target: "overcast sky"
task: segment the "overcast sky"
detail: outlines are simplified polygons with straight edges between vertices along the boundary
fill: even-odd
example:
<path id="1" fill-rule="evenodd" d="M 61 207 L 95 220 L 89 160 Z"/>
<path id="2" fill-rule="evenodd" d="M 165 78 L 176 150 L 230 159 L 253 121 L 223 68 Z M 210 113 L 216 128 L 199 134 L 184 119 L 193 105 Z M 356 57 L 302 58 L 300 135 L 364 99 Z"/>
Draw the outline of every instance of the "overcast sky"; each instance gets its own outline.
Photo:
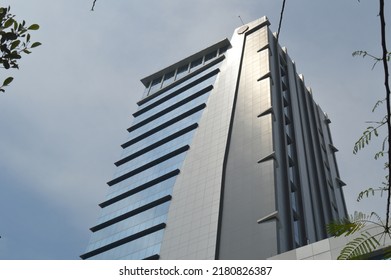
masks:
<path id="1" fill-rule="evenodd" d="M 90 11 L 92 0 L 9 0 L 1 1 L 1 5 L 10 5 L 16 19 L 39 24 L 41 29 L 32 33 L 32 39 L 44 44 L 20 61 L 20 70 L 8 74 L 3 68 L 0 79 L 13 75 L 15 79 L 0 99 L 0 259 L 76 259 L 85 251 L 90 235 L 88 229 L 94 225 L 99 213 L 98 203 L 102 202 L 114 170 L 113 162 L 119 159 L 121 152 L 120 146 L 126 138 L 126 129 L 131 123 L 131 115 L 136 109 L 136 101 L 140 99 L 143 89 L 140 79 L 233 34 L 233 29 L 241 25 L 239 14 L 245 23 L 266 15 L 270 19 L 272 31 L 277 31 L 282 1 L 270 0 L 98 0 L 94 12 Z M 384 95 L 381 64 L 371 70 L 373 62 L 369 59 L 353 58 L 351 54 L 356 50 L 367 50 L 376 55 L 381 54 L 377 1 L 335 0 L 324 1 L 302 0 L 287 0 L 280 41 L 296 64 L 298 72 L 304 74 L 306 85 L 312 87 L 315 99 L 332 120 L 331 128 L 335 146 L 339 149 L 337 156 L 342 180 L 346 182 L 345 193 L 349 211 L 385 211 L 385 198 L 355 203 L 355 198 L 360 190 L 380 184 L 384 174 L 382 167 L 385 160 L 373 161 L 373 155 L 381 143 L 375 143 L 358 155 L 352 155 L 353 145 L 367 125 L 365 121 L 379 119 L 384 108 L 377 114 L 370 113 L 374 103 Z"/>

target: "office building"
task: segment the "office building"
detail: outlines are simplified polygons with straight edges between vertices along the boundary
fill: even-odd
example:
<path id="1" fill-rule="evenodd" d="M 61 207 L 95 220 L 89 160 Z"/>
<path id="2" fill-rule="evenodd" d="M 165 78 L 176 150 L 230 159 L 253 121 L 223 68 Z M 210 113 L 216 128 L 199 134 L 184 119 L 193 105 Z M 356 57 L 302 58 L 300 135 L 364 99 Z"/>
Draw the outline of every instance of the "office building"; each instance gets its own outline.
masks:
<path id="1" fill-rule="evenodd" d="M 225 39 L 159 71 L 141 80 L 145 88 L 132 124 L 128 129 L 129 137 L 122 146 L 124 155 L 115 163 L 117 170 L 112 180 L 108 182 L 109 188 L 106 200 L 100 204 L 101 215 L 95 226 L 91 227 L 92 235 L 88 247 L 81 259 L 265 259 L 326 238 L 325 226 L 329 221 L 347 216 L 342 189 L 343 184 L 338 172 L 335 156 L 336 149 L 333 145 L 329 129 L 330 120 L 313 100 L 311 90 L 305 86 L 303 77 L 296 73 L 295 67 L 286 50 L 280 47 L 270 29 L 268 19 L 264 17 L 236 29 L 231 40 Z"/>

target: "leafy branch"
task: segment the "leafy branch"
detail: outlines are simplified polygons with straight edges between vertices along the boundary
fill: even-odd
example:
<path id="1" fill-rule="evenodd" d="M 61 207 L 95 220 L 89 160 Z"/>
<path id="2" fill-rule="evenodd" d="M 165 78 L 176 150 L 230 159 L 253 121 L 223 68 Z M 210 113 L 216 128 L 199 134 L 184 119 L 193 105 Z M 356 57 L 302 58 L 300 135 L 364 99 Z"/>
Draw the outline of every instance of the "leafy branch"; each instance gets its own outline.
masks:
<path id="1" fill-rule="evenodd" d="M 386 28 L 384 8 L 384 0 L 380 0 L 380 11 L 379 11 L 381 31 L 381 44 L 383 53 L 382 58 L 384 73 L 384 83 L 386 94 L 386 99 L 387 121 L 388 143 L 388 190 L 386 210 L 386 219 L 385 232 L 389 234 L 390 232 L 389 217 L 390 219 L 390 209 L 391 195 L 390 184 L 389 180 L 391 179 L 391 169 L 389 165 L 391 162 L 391 155 L 390 151 L 391 143 L 391 122 L 390 118 L 391 112 L 390 96 L 391 94 L 389 82 L 389 73 L 388 62 L 391 54 L 387 51 L 386 40 Z"/>
<path id="2" fill-rule="evenodd" d="M 387 135 L 383 141 L 381 150 L 375 154 L 375 159 L 382 157 L 386 153 L 388 157 L 384 168 L 388 170 L 386 177 L 386 182 L 382 182 L 384 186 L 376 189 L 370 188 L 361 192 L 358 196 L 358 202 L 366 196 L 373 195 L 380 190 L 382 196 L 383 192 L 387 192 L 386 217 L 384 224 L 379 215 L 373 212 L 368 216 L 361 213 L 357 213 L 348 219 L 344 219 L 332 223 L 327 226 L 327 231 L 331 234 L 337 237 L 343 235 L 347 236 L 362 230 L 370 223 L 374 227 L 371 229 L 376 231 L 374 235 L 367 231 L 363 232 L 347 244 L 340 253 L 338 259 L 351 259 L 364 258 L 379 247 L 383 238 L 384 245 L 387 237 L 391 241 L 390 214 L 391 191 L 390 188 L 391 168 L 390 169 L 391 157 L 390 149 L 391 145 L 391 111 L 390 96 L 389 75 L 388 62 L 390 61 L 391 53 L 387 51 L 385 27 L 384 0 L 379 0 L 379 8 L 382 57 L 377 57 L 365 51 L 355 51 L 352 56 L 360 56 L 364 58 L 367 56 L 375 60 L 372 70 L 381 61 L 383 65 L 385 93 L 385 98 L 377 102 L 373 108 L 372 112 L 385 102 L 386 108 L 386 115 L 381 121 L 375 122 L 369 122 L 376 125 L 368 126 L 354 146 L 353 153 L 355 154 L 367 145 L 372 140 L 372 135 L 379 136 L 378 129 L 386 125 L 387 127 Z M 391 257 L 391 246 L 383 250 L 384 256 Z M 373 218 L 377 218 L 375 222 Z"/>
<path id="3" fill-rule="evenodd" d="M 375 192 L 380 192 L 380 196 L 382 197 L 384 192 L 388 190 L 388 187 L 380 187 L 376 188 L 369 188 L 365 190 L 360 192 L 357 198 L 357 202 L 361 201 L 364 197 L 368 198 L 370 194 L 371 195 L 374 196 L 375 194 Z"/>
<path id="4" fill-rule="evenodd" d="M 362 135 L 356 142 L 354 146 L 353 153 L 356 154 L 357 154 L 359 150 L 363 149 L 366 145 L 368 145 L 372 138 L 372 135 L 375 135 L 377 137 L 379 136 L 378 129 L 385 125 L 387 123 L 383 121 L 381 122 L 376 122 L 379 124 L 376 126 L 370 126 L 366 128 Z M 381 150 L 384 151 L 384 148 Z"/>
<path id="5" fill-rule="evenodd" d="M 327 231 L 334 236 L 338 237 L 343 235 L 348 236 L 357 232 L 364 228 L 368 223 L 374 224 L 378 226 L 382 226 L 383 224 L 379 217 L 375 212 L 371 213 L 371 215 L 367 215 L 361 212 L 356 212 L 348 218 L 344 218 L 340 220 L 334 221 L 325 226 Z M 375 222 L 371 219 L 374 217 L 378 218 L 379 222 Z"/>
<path id="6" fill-rule="evenodd" d="M 383 104 L 386 100 L 386 98 L 385 98 L 381 100 L 379 100 L 377 101 L 372 110 L 373 113 L 377 108 L 378 106 Z"/>
<path id="7" fill-rule="evenodd" d="M 7 69 L 19 69 L 18 60 L 22 58 L 22 54 L 31 54 L 31 49 L 41 45 L 40 42 L 31 43 L 31 35 L 27 32 L 38 30 L 40 25 L 34 24 L 27 26 L 25 21 L 17 22 L 14 15 L 10 14 L 10 7 L 0 7 L 0 55 L 1 53 L 0 62 L 0 68 Z M 7 77 L 0 87 L 0 92 L 5 92 L 4 87 L 8 86 L 13 81 L 13 77 Z"/>
<path id="8" fill-rule="evenodd" d="M 384 58 L 375 56 L 368 52 L 366 51 L 360 50 L 352 53 L 352 55 L 353 57 L 358 56 L 360 56 L 364 58 L 367 56 L 371 58 L 375 61 L 372 67 L 372 71 L 373 70 L 377 63 L 382 61 L 383 59 Z M 389 61 L 391 56 L 391 52 L 387 52 L 386 55 L 386 60 Z"/>

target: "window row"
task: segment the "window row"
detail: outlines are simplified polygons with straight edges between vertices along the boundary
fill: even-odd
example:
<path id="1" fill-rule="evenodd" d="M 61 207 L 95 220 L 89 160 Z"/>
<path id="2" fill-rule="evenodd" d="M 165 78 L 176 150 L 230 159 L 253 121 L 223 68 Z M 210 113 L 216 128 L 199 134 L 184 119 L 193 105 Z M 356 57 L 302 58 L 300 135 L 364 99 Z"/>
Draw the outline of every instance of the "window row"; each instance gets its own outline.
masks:
<path id="1" fill-rule="evenodd" d="M 158 133 L 164 129 L 169 127 L 176 123 L 177 123 L 191 116 L 196 113 L 202 111 L 206 106 L 205 102 L 202 104 L 198 105 L 181 114 L 174 117 L 161 124 L 160 124 L 141 134 L 136 136 L 131 135 L 130 140 L 129 140 L 120 146 L 125 149 L 126 148 L 132 145 L 157 133 Z M 194 121 L 194 119 L 191 120 Z"/>
<path id="2" fill-rule="evenodd" d="M 181 66 L 176 69 L 157 78 L 151 81 L 145 89 L 144 96 L 148 96 L 152 94 L 175 81 L 178 80 L 187 75 L 187 74 L 196 70 L 206 63 L 214 58 L 219 56 L 225 53 L 228 47 L 228 45 L 217 50 L 211 52 L 202 57 L 198 58 L 187 64 Z"/>
<path id="3" fill-rule="evenodd" d="M 126 244 L 135 244 L 131 241 L 138 241 L 142 239 L 140 238 L 146 237 L 160 230 L 164 229 L 166 225 L 163 223 L 158 225 L 151 228 L 145 230 L 134 235 L 132 235 L 112 243 L 104 246 L 97 249 L 84 254 L 80 256 L 83 259 L 87 259 L 92 257 L 103 253 L 119 247 Z M 114 252 L 117 250 L 113 250 Z M 161 238 L 160 241 L 161 243 Z M 109 259 L 111 258 L 106 258 Z"/>
<path id="4" fill-rule="evenodd" d="M 196 129 L 199 125 L 196 123 L 181 130 L 176 132 L 150 144 L 150 145 L 131 154 L 122 158 L 122 159 L 114 163 L 116 166 L 120 166 L 131 161 L 132 160 L 142 156 L 142 161 L 147 161 L 146 154 L 151 152 L 163 146 L 168 147 L 177 145 L 180 143 L 185 143 L 185 142 L 190 144 L 191 136 L 185 137 L 187 138 L 181 137 L 191 131 Z M 169 146 L 165 145 L 169 143 Z M 129 168 L 130 166 L 126 167 Z"/>
<path id="5" fill-rule="evenodd" d="M 163 106 L 165 102 L 169 101 L 173 104 L 182 99 L 183 94 L 187 95 L 193 92 L 193 93 L 202 88 L 209 85 L 213 85 L 216 77 L 215 77 L 219 72 L 219 68 L 220 64 L 216 64 L 207 69 L 199 74 L 185 81 L 178 86 L 170 89 L 166 90 L 159 95 L 160 98 L 155 98 L 149 101 L 142 101 L 145 103 L 139 104 L 139 110 L 132 115 L 136 118 L 143 114 L 145 119 L 145 115 L 152 114 L 157 111 L 159 111 L 158 107 Z M 153 96 L 156 97 L 156 95 Z"/>
<path id="6" fill-rule="evenodd" d="M 102 229 L 94 233 L 91 238 L 87 251 L 92 251 L 109 244 L 135 234 L 162 223 L 165 223 L 167 219 L 167 215 L 170 203 L 168 201 L 153 208 L 148 209 L 145 211 Z"/>
<path id="7" fill-rule="evenodd" d="M 112 180 L 106 183 L 110 186 L 112 186 L 133 176 L 143 171 L 159 164 L 173 157 L 186 151 L 190 148 L 189 145 L 186 145 L 182 147 L 159 158 L 155 160 L 137 168 L 138 169 L 131 170 L 131 171 Z"/>
<path id="8" fill-rule="evenodd" d="M 175 170 L 180 168 L 187 153 L 182 153 L 167 160 L 162 162 L 159 164 L 150 168 L 146 169 L 142 172 L 130 177 L 123 181 L 110 187 L 107 194 L 106 199 L 110 199 L 123 194 L 128 191 L 134 188 L 135 185 L 143 184 L 158 177 L 162 176 L 167 173 Z"/>
<path id="9" fill-rule="evenodd" d="M 89 259 L 97 260 L 120 259 L 141 259 L 149 257 L 152 255 L 159 254 L 160 250 L 161 242 L 163 238 L 164 229 L 162 229 L 133 241 L 119 246 L 91 257 Z"/>

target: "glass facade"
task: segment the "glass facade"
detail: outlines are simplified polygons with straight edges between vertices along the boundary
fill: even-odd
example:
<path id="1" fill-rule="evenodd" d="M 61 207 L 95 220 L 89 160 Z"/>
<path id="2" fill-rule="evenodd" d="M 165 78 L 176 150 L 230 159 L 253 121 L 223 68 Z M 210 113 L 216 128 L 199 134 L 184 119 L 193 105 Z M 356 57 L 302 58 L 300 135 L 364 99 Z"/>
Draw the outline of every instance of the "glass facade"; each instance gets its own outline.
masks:
<path id="1" fill-rule="evenodd" d="M 117 167 L 113 180 L 108 182 L 109 188 L 105 202 L 101 203 L 101 214 L 95 226 L 91 228 L 92 235 L 85 254 L 80 257 L 86 259 L 151 259 L 158 258 L 172 196 L 172 190 L 195 133 L 218 74 L 221 61 L 216 61 L 218 49 L 212 51 L 213 56 L 209 55 L 206 61 L 203 55 L 162 75 L 147 82 L 145 98 L 140 101 L 139 110 L 135 113 L 132 126 L 128 129 L 129 133 L 128 138 L 122 146 L 124 148 L 121 159 L 115 163 Z M 198 71 L 192 75 L 188 74 Z"/>

